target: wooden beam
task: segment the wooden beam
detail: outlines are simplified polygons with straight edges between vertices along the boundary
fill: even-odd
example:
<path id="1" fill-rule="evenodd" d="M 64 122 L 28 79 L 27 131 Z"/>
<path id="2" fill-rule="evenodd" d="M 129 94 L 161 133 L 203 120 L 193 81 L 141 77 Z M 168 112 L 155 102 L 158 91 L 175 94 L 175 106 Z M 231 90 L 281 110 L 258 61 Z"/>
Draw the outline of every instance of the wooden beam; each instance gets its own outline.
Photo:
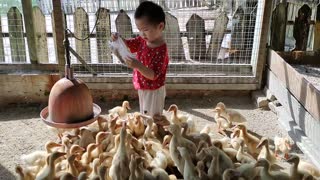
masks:
<path id="1" fill-rule="evenodd" d="M 66 63 L 65 56 L 65 48 L 63 44 L 65 31 L 65 27 L 64 22 L 65 22 L 61 6 L 61 0 L 52 0 L 53 8 L 52 14 L 53 22 L 52 20 L 53 26 L 52 24 L 53 31 L 54 43 L 55 47 L 56 55 L 58 61 L 57 61 L 59 65 L 60 75 L 63 76 L 64 74 L 64 68 Z"/>
<path id="2" fill-rule="evenodd" d="M 314 43 L 313 50 L 319 52 L 320 52 L 320 3 L 317 7 L 316 21 L 314 29 Z"/>
<path id="3" fill-rule="evenodd" d="M 291 64 L 297 64 L 304 65 L 308 64 L 315 65 L 320 65 L 320 52 L 312 51 L 293 51 L 291 52 L 277 52 L 282 58 L 284 60 L 288 63 Z"/>
<path id="4" fill-rule="evenodd" d="M 21 0 L 23 11 L 24 23 L 27 36 L 27 40 L 29 52 L 29 55 L 31 63 L 34 64 L 38 63 L 37 52 L 35 38 L 35 29 L 33 23 L 34 23 L 33 16 L 32 1 L 30 0 Z"/>
<path id="5" fill-rule="evenodd" d="M 269 26 L 271 13 L 272 5 L 272 1 L 268 0 L 263 0 L 263 11 L 262 18 L 263 16 L 262 22 L 259 47 L 258 51 L 257 62 L 256 67 L 253 71 L 256 76 L 258 83 L 261 89 L 262 83 L 263 70 L 264 70 L 267 57 L 267 45 L 269 30 Z M 261 27 L 257 27 L 255 28 L 259 28 Z"/>
<path id="6" fill-rule="evenodd" d="M 299 101 L 304 107 L 316 120 L 320 120 L 320 90 L 318 89 L 311 83 L 306 79 L 284 60 L 283 61 L 282 57 L 272 50 L 269 50 L 269 54 L 268 63 L 270 70 L 285 84 L 288 89 Z"/>

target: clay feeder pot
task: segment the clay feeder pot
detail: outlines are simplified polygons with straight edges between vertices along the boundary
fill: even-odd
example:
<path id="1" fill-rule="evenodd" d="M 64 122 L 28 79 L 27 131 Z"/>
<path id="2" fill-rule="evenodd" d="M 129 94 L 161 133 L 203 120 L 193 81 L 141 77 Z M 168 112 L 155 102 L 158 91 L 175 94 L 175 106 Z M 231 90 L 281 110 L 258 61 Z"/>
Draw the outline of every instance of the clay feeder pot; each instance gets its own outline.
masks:
<path id="1" fill-rule="evenodd" d="M 93 99 L 90 92 L 88 88 L 82 80 L 73 77 L 73 73 L 72 69 L 70 65 L 70 59 L 68 48 L 69 48 L 69 44 L 65 42 L 66 49 L 67 63 L 65 70 L 65 77 L 56 82 L 52 88 L 49 97 L 48 107 L 45 108 L 41 111 L 40 115 L 42 119 L 47 125 L 58 128 L 76 128 L 87 125 L 95 121 L 98 117 L 102 109 L 97 105 L 93 103 Z"/>

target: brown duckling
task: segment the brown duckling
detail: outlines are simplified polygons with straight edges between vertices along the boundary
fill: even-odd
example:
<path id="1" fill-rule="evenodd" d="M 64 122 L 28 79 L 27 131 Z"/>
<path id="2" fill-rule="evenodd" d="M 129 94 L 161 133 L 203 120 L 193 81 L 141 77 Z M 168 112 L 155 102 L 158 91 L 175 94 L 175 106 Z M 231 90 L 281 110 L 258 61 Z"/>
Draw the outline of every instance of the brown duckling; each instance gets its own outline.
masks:
<path id="1" fill-rule="evenodd" d="M 248 132 L 246 126 L 243 124 L 239 124 L 235 127 L 238 128 L 239 128 L 242 133 L 242 137 L 248 149 L 248 153 L 252 155 L 253 157 L 257 157 L 259 154 L 261 150 L 261 148 L 257 148 L 257 144 L 258 145 L 260 141 L 259 138 L 256 137 Z"/>
<path id="2" fill-rule="evenodd" d="M 276 158 L 274 154 L 269 148 L 269 142 L 268 138 L 264 137 L 262 137 L 259 144 L 258 143 L 257 148 L 261 148 L 262 146 L 262 148 L 259 154 L 257 159 L 263 158 L 268 160 L 271 166 L 276 163 Z"/>

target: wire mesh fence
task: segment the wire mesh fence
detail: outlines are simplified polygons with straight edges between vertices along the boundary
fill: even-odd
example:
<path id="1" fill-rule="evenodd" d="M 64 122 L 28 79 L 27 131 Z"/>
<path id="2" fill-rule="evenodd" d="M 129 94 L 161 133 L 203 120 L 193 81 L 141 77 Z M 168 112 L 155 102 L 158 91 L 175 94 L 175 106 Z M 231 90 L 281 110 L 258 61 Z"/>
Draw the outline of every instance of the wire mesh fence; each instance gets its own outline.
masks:
<path id="1" fill-rule="evenodd" d="M 218 0 L 185 0 L 181 1 L 175 0 L 158 0 L 153 1 L 162 6 L 166 14 L 166 27 L 164 34 L 168 46 L 170 61 L 169 74 L 189 76 L 199 75 L 242 76 L 252 76 L 252 66 L 256 60 L 259 46 L 253 45 L 258 43 L 262 17 L 263 6 L 264 0 L 230 0 L 226 1 Z M 76 1 L 66 0 L 61 0 L 61 6 L 66 16 L 67 29 L 70 29 L 69 38 L 72 48 L 84 59 L 86 63 L 100 75 L 112 73 L 129 74 L 132 70 L 121 64 L 117 58 L 112 54 L 108 45 L 111 33 L 118 32 L 125 38 L 132 38 L 140 35 L 133 17 L 135 8 L 139 5 L 139 0 L 80 0 Z M 24 30 L 21 4 L 17 3 L 11 12 L 8 8 L 1 8 L 0 49 L 0 62 L 11 63 L 30 63 L 25 30 Z M 52 5 L 52 0 L 38 0 L 33 3 L 33 11 L 36 39 L 37 54 L 39 63 L 57 63 L 55 51 L 53 22 L 51 17 Z M 79 75 L 92 73 L 86 69 L 73 54 L 71 60 L 75 71 Z M 83 38 L 89 36 L 91 37 L 83 41 L 77 40 L 73 37 Z M 94 29 L 96 19 L 97 23 Z"/>

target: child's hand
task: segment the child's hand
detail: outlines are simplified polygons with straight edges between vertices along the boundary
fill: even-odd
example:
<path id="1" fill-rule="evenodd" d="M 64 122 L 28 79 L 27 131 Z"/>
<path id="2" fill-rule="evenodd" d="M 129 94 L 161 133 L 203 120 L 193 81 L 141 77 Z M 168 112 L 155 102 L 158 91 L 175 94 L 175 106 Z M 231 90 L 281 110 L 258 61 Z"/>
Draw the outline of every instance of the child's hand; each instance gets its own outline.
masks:
<path id="1" fill-rule="evenodd" d="M 118 39 L 119 35 L 118 33 L 112 33 L 111 36 L 112 41 L 116 41 Z"/>
<path id="2" fill-rule="evenodd" d="M 133 58 L 127 57 L 125 58 L 125 62 L 129 68 L 138 68 L 141 63 L 137 60 Z"/>

